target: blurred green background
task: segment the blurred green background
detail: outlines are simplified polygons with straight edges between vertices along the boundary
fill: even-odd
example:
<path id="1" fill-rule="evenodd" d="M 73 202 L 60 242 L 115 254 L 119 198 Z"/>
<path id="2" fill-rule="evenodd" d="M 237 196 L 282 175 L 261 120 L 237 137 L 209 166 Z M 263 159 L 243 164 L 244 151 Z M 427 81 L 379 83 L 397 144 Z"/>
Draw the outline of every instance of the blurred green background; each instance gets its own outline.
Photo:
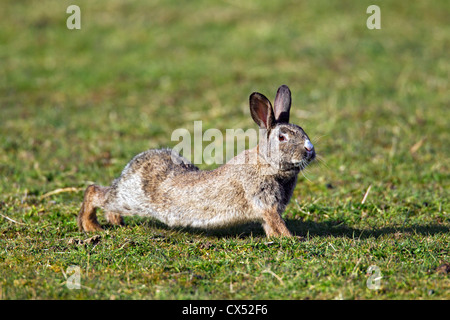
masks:
<path id="1" fill-rule="evenodd" d="M 248 96 L 256 90 L 273 99 L 279 85 L 287 83 L 293 94 L 291 121 L 303 127 L 312 139 L 321 161 L 311 166 L 299 178 L 299 184 L 284 217 L 307 224 L 296 232 L 304 236 L 316 222 L 316 235 L 327 234 L 329 225 L 343 226 L 357 230 L 409 227 L 401 232 L 416 234 L 418 242 L 431 235 L 437 244 L 432 258 L 425 259 L 424 268 L 432 269 L 448 260 L 449 196 L 449 96 L 450 8 L 448 1 L 235 1 L 25 1 L 3 0 L 0 7 L 0 212 L 13 220 L 33 226 L 32 230 L 0 217 L 0 243 L 17 249 L 0 253 L 5 267 L 25 252 L 30 242 L 40 241 L 39 227 L 47 231 L 49 243 L 67 241 L 67 235 L 77 235 L 75 216 L 82 199 L 81 192 L 69 192 L 42 198 L 45 193 L 65 187 L 85 188 L 89 183 L 108 185 L 134 155 L 149 148 L 172 147 L 177 143 L 169 140 L 175 128 L 193 129 L 193 121 L 203 120 L 203 129 L 256 128 L 248 110 Z M 81 30 L 70 30 L 66 28 L 67 6 L 77 4 L 81 10 Z M 381 8 L 381 30 L 368 30 L 366 7 L 375 3 Z M 30 292 L 10 289 L 8 297 L 28 297 Z M 13 274 L 26 274 L 32 266 L 19 263 Z M 369 185 L 371 190 L 364 206 L 360 202 Z M 12 277 L 10 269 L 4 268 L 4 280 Z M 405 297 L 413 286 L 406 286 Z M 330 298 L 316 293 L 311 296 Z"/>

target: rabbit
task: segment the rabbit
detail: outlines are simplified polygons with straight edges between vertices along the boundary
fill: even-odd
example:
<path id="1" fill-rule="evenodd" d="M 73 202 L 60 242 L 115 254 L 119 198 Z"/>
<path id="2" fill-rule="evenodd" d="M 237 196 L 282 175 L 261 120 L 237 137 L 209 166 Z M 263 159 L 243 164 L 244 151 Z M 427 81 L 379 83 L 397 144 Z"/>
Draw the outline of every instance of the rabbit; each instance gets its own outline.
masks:
<path id="1" fill-rule="evenodd" d="M 254 92 L 249 96 L 250 114 L 260 129 L 259 144 L 255 147 L 244 151 L 223 165 L 211 171 L 200 170 L 188 160 L 169 149 L 152 149 L 138 154 L 124 168 L 119 178 L 115 179 L 109 187 L 91 185 L 87 187 L 82 205 L 77 218 L 77 223 L 81 231 L 90 231 L 103 230 L 96 219 L 96 208 L 104 209 L 107 222 L 117 225 L 123 225 L 122 216 L 135 215 L 152 217 L 171 227 L 188 227 L 208 229 L 221 228 L 252 222 L 261 223 L 267 237 L 292 236 L 281 216 L 290 200 L 297 182 L 298 173 L 314 160 L 316 155 L 314 147 L 304 130 L 299 126 L 288 123 L 291 105 L 291 92 L 285 84 L 278 88 L 273 107 L 271 103 L 262 93 Z"/>

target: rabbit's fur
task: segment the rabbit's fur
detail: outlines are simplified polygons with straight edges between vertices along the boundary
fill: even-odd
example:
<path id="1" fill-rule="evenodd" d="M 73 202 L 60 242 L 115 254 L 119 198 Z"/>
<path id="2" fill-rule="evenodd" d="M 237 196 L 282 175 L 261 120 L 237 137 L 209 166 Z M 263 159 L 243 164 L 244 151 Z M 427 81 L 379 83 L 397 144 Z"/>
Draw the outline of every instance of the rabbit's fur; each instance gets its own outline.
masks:
<path id="1" fill-rule="evenodd" d="M 315 150 L 303 129 L 296 125 L 289 123 L 289 114 L 291 103 L 291 94 L 289 88 L 283 85 L 278 89 L 273 108 L 270 102 L 264 95 L 255 92 L 250 97 L 250 106 L 251 116 L 260 128 L 259 145 L 238 155 L 222 166 L 212 171 L 202 171 L 171 149 L 149 150 L 134 157 L 126 166 L 118 179 L 114 180 L 110 187 L 91 185 L 85 191 L 84 200 L 77 219 L 79 229 L 86 231 L 102 230 L 96 218 L 96 209 L 101 208 L 105 210 L 106 219 L 112 224 L 123 224 L 121 215 L 136 215 L 153 217 L 169 226 L 185 226 L 209 229 L 225 227 L 248 222 L 261 222 L 267 236 L 292 236 L 281 217 L 291 197 L 297 181 L 297 175 L 307 164 L 315 158 Z"/>

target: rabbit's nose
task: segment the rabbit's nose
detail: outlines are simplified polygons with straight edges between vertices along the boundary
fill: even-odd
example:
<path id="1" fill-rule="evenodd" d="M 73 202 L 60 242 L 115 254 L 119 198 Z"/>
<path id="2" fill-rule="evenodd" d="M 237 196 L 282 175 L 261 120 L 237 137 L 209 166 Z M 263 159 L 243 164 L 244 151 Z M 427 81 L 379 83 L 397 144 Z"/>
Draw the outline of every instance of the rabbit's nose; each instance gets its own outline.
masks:
<path id="1" fill-rule="evenodd" d="M 311 144 L 310 140 L 306 140 L 304 144 L 305 149 L 308 151 L 312 151 L 312 150 L 314 147 L 312 143 Z"/>

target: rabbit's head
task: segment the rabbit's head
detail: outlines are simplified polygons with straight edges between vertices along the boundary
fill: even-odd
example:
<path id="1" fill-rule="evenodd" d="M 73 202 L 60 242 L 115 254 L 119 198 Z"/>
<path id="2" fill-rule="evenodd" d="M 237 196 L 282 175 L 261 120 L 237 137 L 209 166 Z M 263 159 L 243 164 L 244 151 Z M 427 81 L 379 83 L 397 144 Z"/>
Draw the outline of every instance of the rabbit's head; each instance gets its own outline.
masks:
<path id="1" fill-rule="evenodd" d="M 291 104 L 291 92 L 287 86 L 283 85 L 277 91 L 273 109 L 269 100 L 262 94 L 255 92 L 250 96 L 250 110 L 253 119 L 260 128 L 259 155 L 265 159 L 271 166 L 279 171 L 293 171 L 298 172 L 315 159 L 315 150 L 308 136 L 302 128 L 294 124 L 289 124 L 289 115 Z"/>

